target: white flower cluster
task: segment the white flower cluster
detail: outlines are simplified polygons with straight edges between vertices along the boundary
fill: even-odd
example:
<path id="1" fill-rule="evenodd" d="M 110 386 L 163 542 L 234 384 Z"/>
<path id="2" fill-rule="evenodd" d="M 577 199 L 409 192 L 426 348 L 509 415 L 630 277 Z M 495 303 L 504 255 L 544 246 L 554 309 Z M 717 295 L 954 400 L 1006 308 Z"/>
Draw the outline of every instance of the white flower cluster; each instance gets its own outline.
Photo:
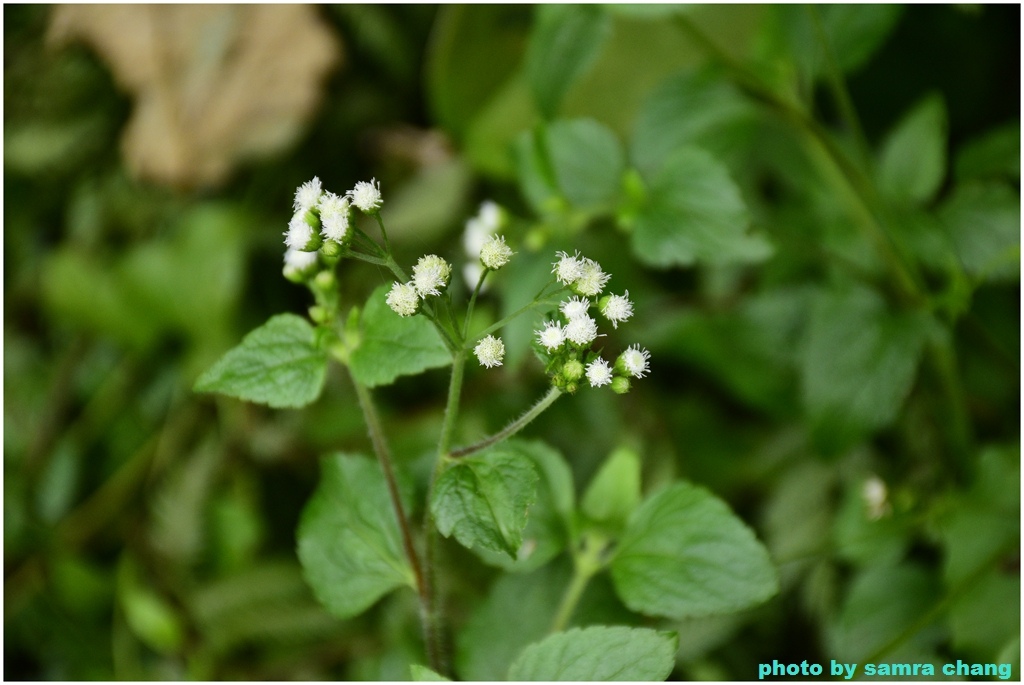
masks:
<path id="1" fill-rule="evenodd" d="M 502 365 L 505 349 L 503 341 L 493 335 L 489 335 L 479 341 L 475 347 L 474 352 L 482 366 L 489 368 Z"/>
<path id="2" fill-rule="evenodd" d="M 379 210 L 382 203 L 379 184 L 375 179 L 370 182 L 360 182 L 342 196 L 324 190 L 318 176 L 297 187 L 293 202 L 293 215 L 284 234 L 286 247 L 284 275 L 291 280 L 301 281 L 312 276 L 317 264 L 317 253 L 321 251 L 327 256 L 338 256 L 351 237 L 351 206 L 355 206 L 364 212 L 371 214 Z"/>
<path id="3" fill-rule="evenodd" d="M 421 257 L 413 268 L 413 276 L 410 282 L 403 284 L 395 282 L 387 297 L 387 304 L 399 315 L 405 317 L 415 314 L 418 309 L 419 301 L 428 297 L 440 295 L 449 282 L 451 274 L 451 267 L 444 259 L 436 255 L 426 255 Z"/>
<path id="4" fill-rule="evenodd" d="M 562 302 L 558 308 L 564 320 L 547 321 L 540 330 L 535 331 L 538 343 L 552 359 L 549 365 L 556 386 L 573 393 L 584 374 L 591 387 L 610 385 L 616 392 L 623 393 L 629 390 L 631 378 L 643 378 L 649 367 L 649 352 L 636 345 L 630 347 L 617 358 L 613 366 L 597 354 L 588 349 L 599 336 L 597 322 L 590 314 L 590 308 L 596 304 L 598 310 L 616 329 L 618 324 L 629 320 L 633 314 L 633 305 L 626 292 L 622 295 L 606 295 L 595 303 L 591 298 L 601 294 L 610 277 L 596 261 L 578 255 L 558 252 L 559 260 L 553 264 L 552 272 L 561 284 L 570 288 L 575 295 Z M 584 367 L 582 359 L 588 360 Z"/>

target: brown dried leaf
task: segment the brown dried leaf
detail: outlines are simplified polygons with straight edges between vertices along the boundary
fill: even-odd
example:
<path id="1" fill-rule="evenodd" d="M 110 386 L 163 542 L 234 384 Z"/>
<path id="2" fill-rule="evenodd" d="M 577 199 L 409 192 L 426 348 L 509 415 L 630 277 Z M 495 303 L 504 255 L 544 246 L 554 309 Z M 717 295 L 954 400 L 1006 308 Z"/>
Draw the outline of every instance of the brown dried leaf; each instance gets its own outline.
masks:
<path id="1" fill-rule="evenodd" d="M 341 43 L 312 6 L 300 5 L 65 5 L 54 8 L 48 40 L 59 46 L 78 39 L 92 46 L 109 65 L 118 83 L 135 97 L 135 108 L 121 140 L 125 161 L 134 175 L 178 186 L 216 185 L 225 181 L 236 161 L 276 153 L 294 142 L 320 102 L 326 75 L 341 61 Z"/>

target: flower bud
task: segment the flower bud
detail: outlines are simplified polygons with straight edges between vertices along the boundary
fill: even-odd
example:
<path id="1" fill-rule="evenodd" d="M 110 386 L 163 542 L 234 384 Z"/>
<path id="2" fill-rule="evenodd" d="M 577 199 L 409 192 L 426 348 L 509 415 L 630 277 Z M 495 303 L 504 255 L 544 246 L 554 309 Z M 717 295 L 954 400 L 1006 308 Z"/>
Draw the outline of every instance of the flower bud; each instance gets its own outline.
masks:
<path id="1" fill-rule="evenodd" d="M 615 376 L 611 382 L 611 389 L 618 394 L 625 394 L 629 392 L 631 385 L 630 381 L 627 377 L 619 376 Z"/>
<path id="2" fill-rule="evenodd" d="M 579 360 L 567 360 L 561 370 L 561 375 L 568 381 L 576 381 L 583 377 L 585 370 L 584 366 Z"/>

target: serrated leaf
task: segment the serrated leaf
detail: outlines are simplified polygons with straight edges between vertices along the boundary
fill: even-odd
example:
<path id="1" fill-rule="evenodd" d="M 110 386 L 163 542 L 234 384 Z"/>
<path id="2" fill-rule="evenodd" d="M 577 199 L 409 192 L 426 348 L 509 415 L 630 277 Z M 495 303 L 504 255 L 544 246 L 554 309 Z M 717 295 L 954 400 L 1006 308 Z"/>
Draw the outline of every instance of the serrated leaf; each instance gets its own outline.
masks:
<path id="1" fill-rule="evenodd" d="M 545 564 L 566 548 L 569 538 L 574 496 L 572 474 L 570 468 L 561 453 L 541 441 L 510 440 L 504 444 L 505 449 L 513 450 L 532 461 L 539 475 L 536 490 L 536 500 L 530 507 L 527 523 L 523 533 L 523 542 L 513 560 L 503 553 L 478 550 L 479 556 L 485 561 L 515 572 L 529 572 Z"/>
<path id="2" fill-rule="evenodd" d="M 424 666 L 413 663 L 410 667 L 410 674 L 413 681 L 422 682 L 434 682 L 449 681 L 451 680 Z"/>
<path id="3" fill-rule="evenodd" d="M 197 379 L 194 388 L 196 392 L 216 392 L 241 399 L 280 408 L 285 407 L 297 408 L 309 404 L 319 396 L 325 381 L 328 357 L 326 351 L 317 347 L 315 329 L 304 319 L 294 314 L 280 314 L 271 318 L 262 326 L 249 333 L 238 346 L 229 351 L 217 362 Z"/>
<path id="4" fill-rule="evenodd" d="M 947 230 L 966 273 L 978 280 L 1020 280 L 1020 194 L 1002 183 L 975 183 L 961 185 L 942 206 L 939 213 L 940 220 Z"/>
<path id="5" fill-rule="evenodd" d="M 403 585 L 414 586 L 414 577 L 403 549 L 398 524 L 383 475 L 378 464 L 364 457 L 339 454 L 323 458 L 321 480 L 315 492 L 304 508 L 297 533 L 299 558 L 305 578 L 322 604 L 338 618 L 347 618 L 359 614 L 389 592 Z"/>
<path id="6" fill-rule="evenodd" d="M 878 166 L 878 185 L 882 193 L 895 200 L 923 204 L 932 199 L 942 183 L 946 170 L 947 120 L 945 107 L 941 97 L 934 95 L 924 99 L 904 116 L 887 138 L 880 152 Z"/>
<path id="7" fill-rule="evenodd" d="M 931 320 L 922 313 L 892 313 L 877 294 L 864 288 L 844 293 L 828 292 L 820 294 L 812 306 L 801 370 L 803 403 L 812 423 L 812 434 L 819 449 L 831 453 L 846 449 L 864 436 L 889 424 L 896 418 L 912 385 L 923 346 L 932 329 Z"/>
<path id="8" fill-rule="evenodd" d="M 695 617 L 735 611 L 759 604 L 778 592 L 777 572 L 764 547 L 751 530 L 720 500 L 702 488 L 688 483 L 678 483 L 648 499 L 633 513 L 611 565 L 611 573 L 617 592 L 629 608 L 644 614 L 678 618 Z"/>
<path id="9" fill-rule="evenodd" d="M 669 676 L 675 664 L 675 655 L 678 640 L 675 634 L 660 632 L 644 628 L 610 627 L 598 626 L 557 633 L 526 648 L 509 669 L 508 680 L 513 681 L 663 681 Z"/>
<path id="10" fill-rule="evenodd" d="M 350 357 L 349 365 L 353 375 L 358 382 L 368 387 L 392 384 L 399 376 L 418 374 L 428 369 L 441 367 L 451 363 L 451 356 L 433 325 L 424 315 L 401 317 L 387 306 L 386 298 L 390 285 L 377 288 L 367 301 L 360 320 L 360 342 Z"/>
<path id="11" fill-rule="evenodd" d="M 696 147 L 682 147 L 670 156 L 647 190 L 648 195 L 638 212 L 632 234 L 632 248 L 639 260 L 651 266 L 661 267 L 693 265 L 698 260 L 716 264 L 761 261 L 770 255 L 772 249 L 764 239 L 747 233 L 750 221 L 749 214 L 737 187 L 724 166 L 708 153 Z"/>
<path id="12" fill-rule="evenodd" d="M 624 447 L 616 450 L 608 457 L 590 483 L 582 499 L 581 510 L 590 520 L 607 526 L 613 531 L 618 532 L 624 527 L 628 518 L 640 502 L 641 496 L 641 465 L 640 456 L 635 450 Z"/>
<path id="13" fill-rule="evenodd" d="M 592 208 L 610 204 L 616 198 L 625 164 L 625 154 L 615 134 L 603 124 L 590 119 L 556 121 L 546 127 L 545 138 L 555 179 L 565 198 L 573 205 L 580 208 Z"/>
<path id="14" fill-rule="evenodd" d="M 570 87 L 593 63 L 610 31 L 611 25 L 610 18 L 601 7 L 593 5 L 553 5 L 539 5 L 535 25 L 531 33 L 526 55 L 526 72 L 539 109 L 549 119 L 554 117 Z"/>
<path id="15" fill-rule="evenodd" d="M 515 559 L 522 544 L 528 509 L 535 501 L 538 476 L 531 460 L 516 451 L 501 445 L 482 454 L 451 461 L 437 480 L 430 506 L 440 532 L 446 537 L 453 535 L 463 546 L 503 553 Z"/>

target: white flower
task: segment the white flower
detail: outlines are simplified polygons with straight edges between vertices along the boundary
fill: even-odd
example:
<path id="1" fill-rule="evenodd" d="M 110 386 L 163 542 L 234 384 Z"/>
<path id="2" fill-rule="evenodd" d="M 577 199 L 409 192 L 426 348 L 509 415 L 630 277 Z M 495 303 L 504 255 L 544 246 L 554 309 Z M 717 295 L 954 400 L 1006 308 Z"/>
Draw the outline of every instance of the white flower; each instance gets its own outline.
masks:
<path id="1" fill-rule="evenodd" d="M 473 350 L 482 366 L 489 368 L 502 365 L 505 348 L 502 340 L 491 335 L 488 336 L 479 341 Z"/>
<path id="2" fill-rule="evenodd" d="M 544 330 L 535 331 L 539 344 L 543 346 L 550 352 L 562 346 L 565 340 L 565 333 L 562 327 L 561 323 L 551 322 L 546 322 Z"/>
<path id="3" fill-rule="evenodd" d="M 416 290 L 410 283 L 402 284 L 395 282 L 388 294 L 386 300 L 387 304 L 399 315 L 405 317 L 415 314 L 418 308 L 419 300 Z"/>
<path id="4" fill-rule="evenodd" d="M 427 255 L 420 258 L 413 269 L 413 277 L 412 282 L 419 296 L 424 298 L 430 295 L 440 295 L 443 288 L 447 285 L 451 272 L 451 267 L 445 260 L 435 255 Z"/>
<path id="5" fill-rule="evenodd" d="M 633 314 L 633 305 L 628 298 L 628 289 L 624 295 L 611 295 L 603 299 L 600 308 L 602 313 L 613 325 L 616 329 L 618 323 L 627 321 Z"/>
<path id="6" fill-rule="evenodd" d="M 891 506 L 889 505 L 887 488 L 885 482 L 876 475 L 872 475 L 862 484 L 861 496 L 867 510 L 867 515 L 870 520 L 878 520 L 891 511 Z"/>
<path id="7" fill-rule="evenodd" d="M 348 233 L 350 216 L 350 205 L 347 198 L 330 192 L 325 192 L 321 198 L 318 205 L 322 227 L 321 234 L 325 237 L 340 243 L 344 241 Z"/>
<path id="8" fill-rule="evenodd" d="M 607 362 L 603 359 L 599 357 L 587 365 L 586 374 L 591 387 L 600 387 L 612 383 L 612 371 Z"/>
<path id="9" fill-rule="evenodd" d="M 561 303 L 560 309 L 564 316 L 570 321 L 587 315 L 591 303 L 587 298 L 574 297 Z"/>
<path id="10" fill-rule="evenodd" d="M 370 182 L 361 181 L 356 183 L 355 187 L 347 193 L 352 203 L 358 208 L 365 213 L 373 213 L 377 211 L 382 204 L 382 198 L 380 190 L 380 184 L 373 178 Z"/>
<path id="11" fill-rule="evenodd" d="M 314 177 L 313 179 L 303 184 L 297 188 L 294 199 L 293 206 L 296 213 L 303 214 L 317 205 L 321 194 L 321 183 L 318 177 Z"/>
<path id="12" fill-rule="evenodd" d="M 650 353 L 645 349 L 640 350 L 639 345 L 634 344 L 625 350 L 620 356 L 621 364 L 625 372 L 637 378 L 643 378 L 649 369 L 649 365 Z"/>
<path id="13" fill-rule="evenodd" d="M 317 263 L 317 252 L 308 252 L 292 249 L 285 251 L 284 260 L 285 265 L 283 272 L 286 277 L 296 277 Z"/>
<path id="14" fill-rule="evenodd" d="M 574 256 L 570 256 L 565 252 L 559 252 L 555 254 L 560 258 L 558 262 L 554 263 L 552 271 L 555 275 L 557 280 L 564 285 L 570 285 L 579 279 L 583 274 L 583 260 L 580 259 L 578 253 Z"/>
<path id="15" fill-rule="evenodd" d="M 463 244 L 467 256 L 472 259 L 479 259 L 482 248 L 490 236 L 501 228 L 502 222 L 502 209 L 492 201 L 488 200 L 482 203 L 477 215 L 469 219 L 466 223 L 463 238 Z"/>
<path id="16" fill-rule="evenodd" d="M 306 250 L 314 240 L 314 229 L 305 221 L 305 213 L 309 210 L 304 210 L 295 214 L 290 221 L 288 225 L 288 230 L 285 234 L 285 243 L 290 250 Z"/>
<path id="17" fill-rule="evenodd" d="M 589 259 L 584 259 L 580 267 L 581 275 L 575 281 L 573 285 L 574 289 L 578 294 L 590 297 L 596 296 L 602 291 L 604 286 L 610 278 L 610 275 L 603 272 L 600 266 L 596 261 Z"/>
<path id="18" fill-rule="evenodd" d="M 597 326 L 595 320 L 585 315 L 578 318 L 573 319 L 565 326 L 564 331 L 565 338 L 580 346 L 587 346 L 597 338 Z"/>
<path id="19" fill-rule="evenodd" d="M 485 266 L 492 270 L 497 270 L 509 262 L 514 253 L 506 244 L 503 236 L 491 236 L 481 249 L 480 255 L 480 259 Z"/>

